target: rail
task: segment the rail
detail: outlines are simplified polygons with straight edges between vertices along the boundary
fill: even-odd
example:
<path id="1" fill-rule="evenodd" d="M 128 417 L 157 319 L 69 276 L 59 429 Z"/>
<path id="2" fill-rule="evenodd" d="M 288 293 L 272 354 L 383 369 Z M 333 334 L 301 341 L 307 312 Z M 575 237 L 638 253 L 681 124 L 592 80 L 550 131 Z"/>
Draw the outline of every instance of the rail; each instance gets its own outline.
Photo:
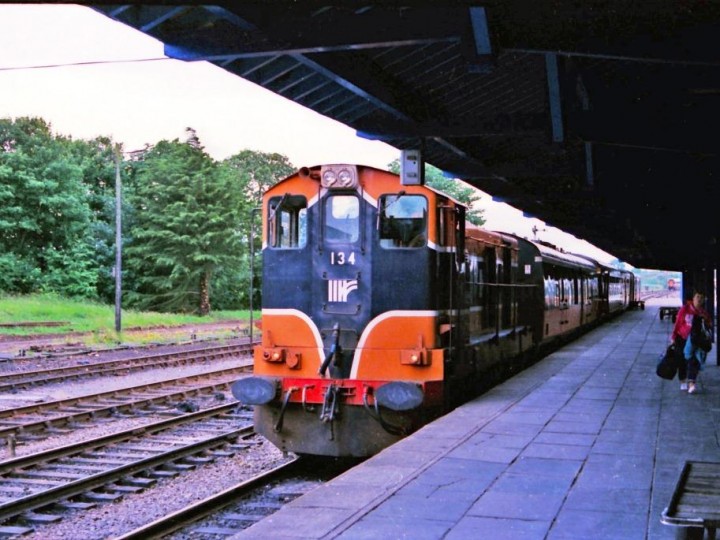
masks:
<path id="1" fill-rule="evenodd" d="M 19 438 L 33 436 L 38 433 L 52 430 L 71 423 L 92 420 L 138 409 L 180 398 L 184 399 L 191 395 L 206 394 L 227 388 L 236 380 L 237 376 L 248 372 L 251 368 L 251 362 L 243 366 L 166 380 L 138 386 L 32 405 L 0 411 L 0 439 Z M 152 396 L 142 395 L 133 400 L 131 395 L 156 390 L 167 390 L 171 387 L 168 392 Z M 46 416 L 40 418 L 20 419 L 24 415 L 29 416 L 38 414 Z M 57 411 L 60 415 L 51 418 L 46 415 Z M 187 386 L 191 384 L 200 382 L 201 386 Z M 210 383 L 201 384 L 208 379 L 212 379 Z"/>
<path id="2" fill-rule="evenodd" d="M 0 520 L 5 521 L 31 511 L 46 507 L 52 503 L 82 495 L 92 499 L 92 491 L 115 482 L 120 482 L 120 486 L 134 484 L 127 477 L 224 446 L 240 437 L 252 434 L 252 424 L 238 429 L 235 425 L 236 417 L 231 414 L 232 405 L 224 405 L 211 411 L 203 411 L 161 423 L 128 430 L 122 433 L 79 443 L 66 447 L 16 459 L 3 464 L 4 475 L 0 481 L 23 485 L 23 477 L 29 477 L 30 486 L 37 487 L 33 479 L 47 477 L 52 480 L 42 481 L 51 484 L 38 491 L 0 504 Z M 94 458 L 88 451 L 89 447 L 101 452 L 109 445 L 135 439 L 139 436 L 151 436 L 160 431 L 166 432 L 173 427 L 193 422 L 193 432 L 197 434 L 194 440 L 188 441 L 186 434 L 178 438 L 181 445 L 165 442 L 164 449 L 146 449 L 146 455 L 136 454 L 142 448 L 135 446 L 125 453 L 112 453 L 113 460 L 103 459 L 103 455 L 95 456 L 95 468 L 85 462 Z M 214 420 L 223 417 L 230 427 L 219 432 L 215 424 L 205 428 L 210 433 L 204 434 L 199 423 L 207 419 Z M 86 467 L 92 474 L 55 473 L 53 469 L 64 470 Z M 125 491 L 135 491 L 131 489 L 118 489 L 118 495 L 99 498 L 111 501 Z M 48 466 L 36 472 L 27 469 L 40 464 Z M 175 471 L 193 467 L 177 464 Z M 147 479 L 140 479 L 140 486 L 147 486 Z M 104 466 L 105 470 L 97 471 L 97 466 Z M 61 456 L 70 456 L 64 463 Z"/>
<path id="3" fill-rule="evenodd" d="M 5 391 L 72 379 L 86 378 L 155 368 L 172 366 L 180 364 L 204 362 L 250 353 L 251 344 L 240 344 L 207 348 L 188 351 L 180 351 L 116 360 L 112 360 L 74 366 L 69 366 L 0 375 L 0 391 Z"/>
<path id="4" fill-rule="evenodd" d="M 175 512 L 167 515 L 155 521 L 120 536 L 115 540 L 148 540 L 162 537 L 186 527 L 212 514 L 233 503 L 253 490 L 269 483 L 292 471 L 297 464 L 299 458 L 295 458 L 272 469 L 264 472 L 239 484 Z"/>

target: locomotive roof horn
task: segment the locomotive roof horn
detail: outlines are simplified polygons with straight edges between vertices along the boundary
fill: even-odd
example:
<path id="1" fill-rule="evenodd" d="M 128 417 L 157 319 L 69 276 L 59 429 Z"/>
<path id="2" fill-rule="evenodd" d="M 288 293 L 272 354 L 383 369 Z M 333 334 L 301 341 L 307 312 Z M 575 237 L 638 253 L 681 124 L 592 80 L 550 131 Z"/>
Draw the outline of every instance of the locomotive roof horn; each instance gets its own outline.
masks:
<path id="1" fill-rule="evenodd" d="M 320 174 L 316 172 L 312 172 L 312 170 L 308 167 L 301 167 L 298 171 L 298 175 L 303 178 L 310 178 L 315 180 L 319 180 L 320 178 Z"/>

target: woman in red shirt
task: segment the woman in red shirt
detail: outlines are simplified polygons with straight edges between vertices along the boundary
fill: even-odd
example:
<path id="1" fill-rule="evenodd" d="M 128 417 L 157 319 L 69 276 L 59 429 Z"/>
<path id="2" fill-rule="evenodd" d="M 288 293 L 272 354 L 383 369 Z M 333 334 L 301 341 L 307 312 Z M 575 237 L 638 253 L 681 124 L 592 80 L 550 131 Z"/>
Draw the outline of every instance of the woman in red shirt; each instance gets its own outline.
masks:
<path id="1" fill-rule="evenodd" d="M 686 342 L 689 337 L 691 331 L 693 318 L 698 315 L 704 319 L 708 328 L 712 327 L 712 320 L 709 314 L 704 310 L 702 306 L 705 300 L 704 294 L 696 292 L 693 296 L 692 300 L 688 300 L 684 306 L 678 312 L 672 334 L 671 339 L 675 345 L 675 350 L 678 363 L 678 375 L 681 385 L 681 390 L 686 390 L 690 393 L 694 393 L 696 390 L 695 382 L 700 369 L 699 361 L 694 356 L 686 361 L 683 352 Z"/>

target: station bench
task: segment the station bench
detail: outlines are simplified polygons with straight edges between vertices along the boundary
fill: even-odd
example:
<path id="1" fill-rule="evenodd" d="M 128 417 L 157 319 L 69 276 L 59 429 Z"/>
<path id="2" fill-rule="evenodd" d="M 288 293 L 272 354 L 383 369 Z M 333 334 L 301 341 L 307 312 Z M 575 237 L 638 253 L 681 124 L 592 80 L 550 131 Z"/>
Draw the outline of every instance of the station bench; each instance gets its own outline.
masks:
<path id="1" fill-rule="evenodd" d="M 671 318 L 672 322 L 675 322 L 678 313 L 681 307 L 675 306 L 661 306 L 659 309 L 659 317 L 662 321 L 666 316 Z"/>
<path id="2" fill-rule="evenodd" d="M 720 463 L 690 461 L 686 461 L 680 474 L 669 504 L 662 514 L 661 522 L 665 524 L 683 528 L 680 532 L 689 540 L 703 539 L 716 540 L 716 529 L 720 526 Z"/>

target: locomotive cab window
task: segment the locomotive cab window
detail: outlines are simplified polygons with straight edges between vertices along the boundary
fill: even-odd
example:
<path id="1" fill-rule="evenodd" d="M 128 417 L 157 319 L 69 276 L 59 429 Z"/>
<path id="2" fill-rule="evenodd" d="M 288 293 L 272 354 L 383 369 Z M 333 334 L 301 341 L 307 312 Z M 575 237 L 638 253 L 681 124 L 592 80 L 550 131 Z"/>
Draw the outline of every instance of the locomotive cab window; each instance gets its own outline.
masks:
<path id="1" fill-rule="evenodd" d="M 399 194 L 381 196 L 379 203 L 379 235 L 381 248 L 418 248 L 427 245 L 427 200 L 424 196 Z"/>
<path id="2" fill-rule="evenodd" d="M 325 204 L 325 238 L 328 243 L 353 243 L 357 241 L 359 237 L 360 224 L 359 215 L 359 199 L 354 195 L 343 195 L 338 194 L 327 197 Z"/>
<path id="3" fill-rule="evenodd" d="M 306 245 L 307 237 L 307 202 L 305 196 L 292 196 L 286 195 L 270 199 L 268 207 L 268 242 L 271 247 L 283 249 L 302 248 Z"/>

